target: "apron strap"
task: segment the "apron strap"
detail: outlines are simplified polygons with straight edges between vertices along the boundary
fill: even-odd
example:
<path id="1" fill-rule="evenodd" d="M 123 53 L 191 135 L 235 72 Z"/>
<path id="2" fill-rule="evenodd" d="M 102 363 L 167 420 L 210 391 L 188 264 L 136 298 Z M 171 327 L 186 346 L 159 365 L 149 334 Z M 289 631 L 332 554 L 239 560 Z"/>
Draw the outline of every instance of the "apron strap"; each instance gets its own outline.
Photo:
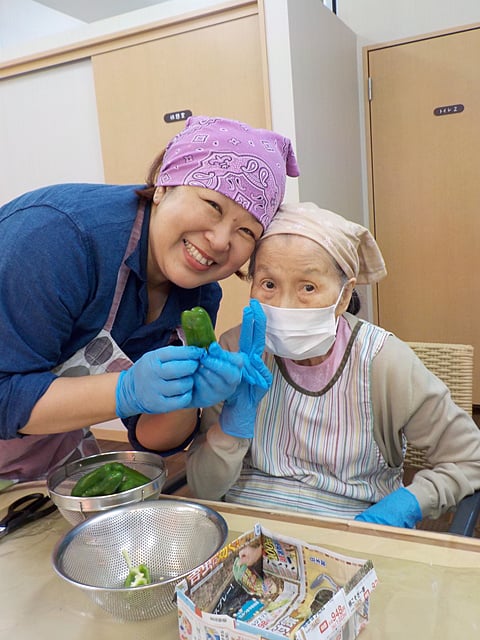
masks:
<path id="1" fill-rule="evenodd" d="M 109 332 L 111 331 L 125 288 L 130 271 L 130 268 L 127 266 L 126 261 L 137 247 L 141 234 L 143 223 L 146 203 L 142 198 L 139 204 L 136 216 L 128 244 L 118 273 L 116 286 L 113 300 L 107 320 L 104 329 Z"/>

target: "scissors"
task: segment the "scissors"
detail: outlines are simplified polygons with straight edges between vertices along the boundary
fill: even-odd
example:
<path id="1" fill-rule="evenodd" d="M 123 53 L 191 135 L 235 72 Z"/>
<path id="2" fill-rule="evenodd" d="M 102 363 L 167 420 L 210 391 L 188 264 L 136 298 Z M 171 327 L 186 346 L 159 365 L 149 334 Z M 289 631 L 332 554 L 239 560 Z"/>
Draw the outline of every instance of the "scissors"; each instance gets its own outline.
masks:
<path id="1" fill-rule="evenodd" d="M 31 493 L 20 498 L 9 505 L 7 514 L 0 522 L 0 539 L 6 535 L 28 523 L 44 517 L 56 510 L 57 506 L 51 503 L 50 497 L 40 493 Z"/>

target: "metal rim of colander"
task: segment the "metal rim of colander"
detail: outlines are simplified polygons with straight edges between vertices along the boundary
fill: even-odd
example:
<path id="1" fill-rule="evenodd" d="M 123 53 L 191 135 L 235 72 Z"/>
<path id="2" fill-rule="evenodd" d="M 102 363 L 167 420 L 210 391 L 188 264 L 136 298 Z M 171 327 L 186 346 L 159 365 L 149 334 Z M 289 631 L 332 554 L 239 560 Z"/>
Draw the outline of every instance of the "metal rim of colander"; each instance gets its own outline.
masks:
<path id="1" fill-rule="evenodd" d="M 167 469 L 163 458 L 157 454 L 141 451 L 120 451 L 102 453 L 82 458 L 66 464 L 49 474 L 47 478 L 47 489 L 52 500 L 59 509 L 86 513 L 106 510 L 129 503 L 136 503 L 161 492 L 167 478 Z M 69 495 L 56 491 L 57 487 L 63 482 L 82 470 L 89 471 L 89 467 L 97 467 L 108 462 L 137 463 L 159 468 L 158 474 L 147 483 L 139 487 L 121 493 L 95 497 L 83 498 Z"/>
<path id="2" fill-rule="evenodd" d="M 203 561 L 205 562 L 225 546 L 228 535 L 228 526 L 226 521 L 220 513 L 206 505 L 201 504 L 194 501 L 177 499 L 167 496 L 163 496 L 159 500 L 116 507 L 102 513 L 95 515 L 75 526 L 64 535 L 56 544 L 52 554 L 52 564 L 56 574 L 71 584 L 92 592 L 112 592 L 119 593 L 132 591 L 132 587 L 103 587 L 80 582 L 68 576 L 62 571 L 61 564 L 63 556 L 71 542 L 83 529 L 91 527 L 103 520 L 113 517 L 118 513 L 141 509 L 162 508 L 167 504 L 202 512 L 219 527 L 221 535 L 221 540 L 210 556 Z M 197 568 L 193 568 L 179 575 L 145 585 L 135 587 L 135 591 L 146 591 L 162 586 L 180 582 Z"/>

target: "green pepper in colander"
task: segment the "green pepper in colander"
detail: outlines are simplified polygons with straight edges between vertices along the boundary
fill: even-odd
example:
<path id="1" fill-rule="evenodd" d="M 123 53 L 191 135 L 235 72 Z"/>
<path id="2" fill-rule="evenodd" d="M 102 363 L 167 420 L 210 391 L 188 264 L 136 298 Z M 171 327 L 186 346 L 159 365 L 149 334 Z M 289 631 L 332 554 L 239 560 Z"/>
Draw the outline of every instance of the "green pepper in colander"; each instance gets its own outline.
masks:
<path id="1" fill-rule="evenodd" d="M 123 470 L 115 468 L 114 463 L 107 463 L 88 473 L 78 480 L 71 492 L 71 495 L 77 497 L 90 497 L 115 494 L 122 481 L 124 476 Z"/>
<path id="2" fill-rule="evenodd" d="M 127 564 L 129 571 L 128 575 L 124 582 L 124 587 L 135 587 L 147 585 L 151 583 L 151 577 L 149 569 L 143 563 L 137 566 L 133 566 L 128 553 L 126 549 L 122 549 L 122 554 Z"/>
<path id="3" fill-rule="evenodd" d="M 123 476 L 122 481 L 116 491 L 118 493 L 132 489 L 143 485 L 151 481 L 151 479 L 138 471 L 122 464 L 123 463 L 116 463 L 116 468 L 123 470 Z"/>
<path id="4" fill-rule="evenodd" d="M 209 345 L 216 340 L 216 338 L 211 320 L 209 314 L 204 308 L 198 306 L 189 310 L 183 311 L 181 315 L 181 321 L 183 330 L 186 338 L 187 344 L 204 348 L 208 348 Z"/>
<path id="5" fill-rule="evenodd" d="M 77 497 L 91 497 L 109 495 L 129 490 L 143 485 L 151 481 L 151 479 L 138 471 L 120 463 L 116 462 L 111 462 L 103 465 L 81 477 L 74 486 L 70 495 Z"/>

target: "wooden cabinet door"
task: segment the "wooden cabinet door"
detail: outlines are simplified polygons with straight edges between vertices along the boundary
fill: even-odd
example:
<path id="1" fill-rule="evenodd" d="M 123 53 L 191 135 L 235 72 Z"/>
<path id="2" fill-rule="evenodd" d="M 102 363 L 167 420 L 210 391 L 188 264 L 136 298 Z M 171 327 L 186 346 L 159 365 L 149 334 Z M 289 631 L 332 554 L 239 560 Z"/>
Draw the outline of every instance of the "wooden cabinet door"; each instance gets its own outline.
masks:
<path id="1" fill-rule="evenodd" d="M 477 273 L 480 250 L 480 183 L 478 171 L 480 164 L 480 64 L 480 27 L 417 39 L 408 42 L 369 48 L 366 54 L 368 75 L 371 79 L 371 99 L 369 103 L 370 137 L 371 200 L 375 235 L 385 257 L 388 273 L 377 289 L 378 323 L 408 341 L 467 343 L 475 346 L 474 404 L 480 403 L 480 278 Z"/>
<path id="2" fill-rule="evenodd" d="M 184 121 L 164 121 L 165 114 L 189 110 L 195 115 L 223 116 L 244 121 L 256 127 L 269 128 L 269 123 L 267 86 L 259 16 L 255 14 L 203 26 L 201 18 L 186 31 L 173 34 L 159 31 L 157 39 L 93 56 L 93 63 L 101 140 L 106 182 L 117 183 L 142 183 L 151 161 L 173 136 L 184 127 Z M 248 299 L 249 285 L 233 276 L 221 282 L 224 294 L 217 324 L 217 334 L 241 321 L 241 311 Z"/>

